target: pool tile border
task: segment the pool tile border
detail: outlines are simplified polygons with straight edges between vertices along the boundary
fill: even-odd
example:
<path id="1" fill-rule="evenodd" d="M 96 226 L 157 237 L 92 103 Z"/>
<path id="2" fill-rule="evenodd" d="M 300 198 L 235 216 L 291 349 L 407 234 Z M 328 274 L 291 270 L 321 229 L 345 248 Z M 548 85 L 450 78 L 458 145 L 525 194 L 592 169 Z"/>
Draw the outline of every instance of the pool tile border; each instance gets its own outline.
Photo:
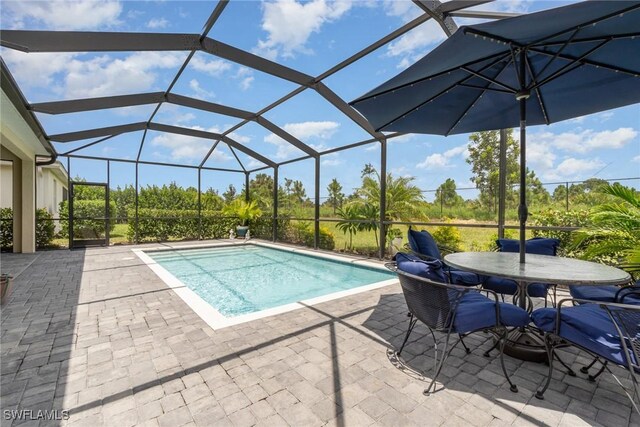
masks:
<path id="1" fill-rule="evenodd" d="M 143 262 L 199 316 L 204 321 L 215 330 L 271 316 L 288 312 L 333 300 L 369 291 L 397 283 L 397 279 L 390 279 L 362 286 L 272 308 L 234 317 L 226 317 L 205 301 L 176 277 L 145 253 L 151 251 L 155 252 L 185 249 L 193 249 L 245 245 L 262 246 L 337 261 L 383 270 L 385 269 L 381 264 L 365 259 L 359 259 L 302 248 L 293 247 L 258 241 L 231 241 L 226 241 L 184 245 L 151 247 L 143 249 L 132 249 L 133 253 Z"/>

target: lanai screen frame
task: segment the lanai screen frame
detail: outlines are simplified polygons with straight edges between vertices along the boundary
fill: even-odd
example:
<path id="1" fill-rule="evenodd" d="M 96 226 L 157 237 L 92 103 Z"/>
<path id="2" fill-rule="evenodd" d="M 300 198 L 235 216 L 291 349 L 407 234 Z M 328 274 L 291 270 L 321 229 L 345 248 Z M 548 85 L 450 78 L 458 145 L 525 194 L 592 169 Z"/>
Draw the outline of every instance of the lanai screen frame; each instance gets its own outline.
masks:
<path id="1" fill-rule="evenodd" d="M 219 0 L 200 34 L 132 33 L 102 32 L 4 30 L 0 32 L 0 46 L 27 52 L 71 52 L 190 51 L 166 91 L 29 104 L 22 95 L 24 106 L 30 111 L 32 119 L 42 131 L 42 138 L 47 142 L 69 142 L 95 138 L 99 139 L 63 153 L 57 153 L 49 160 L 38 164 L 51 164 L 59 157 L 66 157 L 70 185 L 71 181 L 71 159 L 101 160 L 107 162 L 107 184 L 110 185 L 110 162 L 135 163 L 135 243 L 138 243 L 139 164 L 196 169 L 198 172 L 198 220 L 201 224 L 201 173 L 205 170 L 245 174 L 245 198 L 250 199 L 249 184 L 251 174 L 272 168 L 274 185 L 273 192 L 272 239 L 277 242 L 278 210 L 278 170 L 280 166 L 314 158 L 315 168 L 314 209 L 314 248 L 318 250 L 320 230 L 320 169 L 322 156 L 378 142 L 380 146 L 380 195 L 386 195 L 387 158 L 387 140 L 404 135 L 400 133 L 386 134 L 375 131 L 365 118 L 321 81 L 332 75 L 429 20 L 434 19 L 448 37 L 458 29 L 453 17 L 488 19 L 500 19 L 518 15 L 513 13 L 472 10 L 468 9 L 494 0 L 454 0 L 444 3 L 437 0 L 411 0 L 423 11 L 421 15 L 315 77 L 207 37 L 228 4 L 230 0 Z M 296 89 L 256 112 L 252 112 L 172 93 L 173 88 L 194 55 L 198 50 L 299 85 Z M 308 89 L 314 90 L 349 119 L 370 135 L 369 139 L 322 151 L 317 151 L 265 118 L 263 114 Z M 42 128 L 34 113 L 63 114 L 148 104 L 157 104 L 147 121 L 115 126 L 49 135 Z M 140 160 L 148 130 L 191 136 L 212 140 L 211 147 L 198 166 Z M 242 119 L 239 123 L 220 134 L 152 122 L 163 102 Z M 255 122 L 303 152 L 304 156 L 278 163 L 233 140 L 229 135 L 249 122 Z M 121 134 L 143 130 L 136 160 L 82 155 L 77 152 Z M 206 167 L 206 162 L 221 142 L 226 144 L 241 169 Z M 386 226 L 394 224 L 409 224 L 386 220 L 386 197 L 381 197 L 378 225 L 380 229 L 379 258 L 384 258 L 386 243 Z M 504 208 L 505 184 L 501 178 L 497 228 L 502 235 L 505 227 Z M 241 162 L 236 150 L 267 165 L 249 170 Z M 322 218 L 325 223 L 345 220 Z M 501 161 L 500 176 L 504 177 L 504 163 Z M 501 144 L 505 143 L 505 133 L 501 131 Z M 72 217 L 68 217 L 71 240 Z M 2 60 L 2 69 L 8 73 L 7 67 Z M 430 225 L 434 223 L 411 223 L 419 225 Z"/>

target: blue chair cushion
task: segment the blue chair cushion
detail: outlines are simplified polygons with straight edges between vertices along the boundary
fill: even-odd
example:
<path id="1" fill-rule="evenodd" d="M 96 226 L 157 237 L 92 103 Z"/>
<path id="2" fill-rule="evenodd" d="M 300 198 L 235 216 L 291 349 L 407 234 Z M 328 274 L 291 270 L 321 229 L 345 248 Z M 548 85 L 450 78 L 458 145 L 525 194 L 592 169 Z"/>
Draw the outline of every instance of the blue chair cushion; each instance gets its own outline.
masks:
<path id="1" fill-rule="evenodd" d="M 407 273 L 422 277 L 435 282 L 443 283 L 447 283 L 446 277 L 442 268 L 442 262 L 436 259 L 432 260 L 424 260 L 414 255 L 400 252 L 395 255 L 395 259 L 398 269 Z"/>
<path id="2" fill-rule="evenodd" d="M 573 298 L 587 300 L 605 302 L 614 302 L 616 294 L 621 288 L 617 286 L 599 286 L 579 285 L 570 286 L 570 293 Z M 640 304 L 640 295 L 633 293 L 623 299 L 623 302 L 627 304 Z M 622 297 L 624 290 L 618 296 Z M 639 286 L 636 282 L 635 286 Z"/>
<path id="3" fill-rule="evenodd" d="M 408 231 L 408 239 L 411 249 L 415 252 L 437 259 L 442 259 L 441 254 L 438 248 L 436 243 L 431 234 L 426 231 L 417 231 L 410 229 Z"/>
<path id="4" fill-rule="evenodd" d="M 501 294 L 513 295 L 516 293 L 518 286 L 515 281 L 508 279 L 496 277 L 490 277 L 484 282 L 483 287 L 494 291 Z M 528 292 L 529 296 L 542 298 L 546 297 L 548 289 L 550 285 L 541 283 L 531 283 L 528 287 Z"/>
<path id="5" fill-rule="evenodd" d="M 472 291 L 466 293 L 459 302 L 454 320 L 453 328 L 456 333 L 465 333 L 493 327 L 496 326 L 496 318 L 495 307 L 496 301 L 486 297 L 478 292 Z M 526 326 L 530 321 L 529 314 L 523 309 L 514 305 L 500 302 L 498 302 L 500 309 L 500 318 L 502 326 L 517 327 Z"/>
<path id="6" fill-rule="evenodd" d="M 555 256 L 560 242 L 558 239 L 550 238 L 533 238 L 525 241 L 525 252 L 532 254 Z M 519 252 L 520 248 L 519 240 L 511 239 L 498 239 L 496 242 L 500 251 L 503 252 Z"/>
<path id="7" fill-rule="evenodd" d="M 596 304 L 583 304 L 578 306 L 561 308 L 561 322 L 559 330 L 559 336 L 617 364 L 627 365 L 621 347 L 620 338 L 607 312 Z M 531 317 L 536 326 L 546 332 L 555 332 L 555 327 L 557 311 L 553 308 L 543 308 L 533 311 Z"/>
<path id="8" fill-rule="evenodd" d="M 475 273 L 460 270 L 450 269 L 449 274 L 451 279 L 451 283 L 464 286 L 475 286 L 482 283 L 485 278 Z"/>

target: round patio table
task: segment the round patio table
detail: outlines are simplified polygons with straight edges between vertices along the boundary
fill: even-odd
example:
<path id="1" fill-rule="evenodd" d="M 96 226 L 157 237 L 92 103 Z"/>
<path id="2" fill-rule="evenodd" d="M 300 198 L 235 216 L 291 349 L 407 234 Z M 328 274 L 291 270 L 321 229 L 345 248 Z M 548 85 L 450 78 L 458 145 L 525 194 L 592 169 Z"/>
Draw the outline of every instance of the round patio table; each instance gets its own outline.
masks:
<path id="1" fill-rule="evenodd" d="M 519 253 L 491 252 L 462 252 L 446 255 L 444 259 L 448 265 L 464 270 L 484 275 L 495 276 L 514 280 L 518 285 L 517 301 L 520 307 L 527 309 L 527 288 L 530 283 L 538 283 L 576 285 L 591 285 L 595 286 L 610 285 L 622 285 L 630 282 L 631 278 L 629 274 L 619 269 L 601 264 L 575 259 L 553 256 L 527 254 L 524 264 L 519 263 Z M 519 359 L 539 362 L 546 361 L 547 357 L 543 341 L 537 332 L 524 328 L 510 332 L 509 340 L 505 346 L 505 353 Z"/>

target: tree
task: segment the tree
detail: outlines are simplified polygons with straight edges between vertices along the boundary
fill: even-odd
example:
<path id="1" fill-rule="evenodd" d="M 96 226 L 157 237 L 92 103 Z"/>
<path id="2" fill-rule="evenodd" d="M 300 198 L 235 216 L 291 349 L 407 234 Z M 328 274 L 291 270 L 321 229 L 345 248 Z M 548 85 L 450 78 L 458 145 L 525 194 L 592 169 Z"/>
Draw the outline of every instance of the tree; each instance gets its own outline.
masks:
<path id="1" fill-rule="evenodd" d="M 557 203 L 566 203 L 567 191 L 567 186 L 565 185 L 559 184 L 554 190 L 552 196 L 553 201 Z"/>
<path id="2" fill-rule="evenodd" d="M 300 204 L 304 203 L 307 199 L 306 191 L 302 182 L 298 180 L 294 180 L 296 181 L 293 181 L 291 197 L 292 197 L 295 203 Z"/>
<path id="3" fill-rule="evenodd" d="M 467 161 L 472 167 L 472 180 L 480 192 L 480 203 L 491 210 L 495 209 L 499 188 L 499 168 L 500 144 L 499 131 L 488 131 L 470 134 L 468 147 L 469 155 Z M 519 171 L 519 143 L 513 139 L 513 133 L 511 129 L 507 130 L 506 176 L 506 200 L 512 202 L 517 199 L 517 192 L 514 186 L 518 183 Z"/>
<path id="4" fill-rule="evenodd" d="M 462 202 L 462 197 L 457 194 L 455 181 L 451 178 L 447 178 L 445 182 L 440 185 L 436 191 L 435 196 L 436 198 L 435 203 L 442 203 L 442 205 L 449 207 L 454 206 Z"/>
<path id="5" fill-rule="evenodd" d="M 256 201 L 262 210 L 270 210 L 272 206 L 274 183 L 273 177 L 263 173 L 258 173 L 249 183 L 249 191 L 250 199 Z M 245 195 L 245 191 L 244 188 L 240 195 L 244 199 Z"/>
<path id="6" fill-rule="evenodd" d="M 421 190 L 416 186 L 412 184 L 414 177 L 395 177 L 389 172 L 386 181 L 386 204 L 385 221 L 408 221 L 425 218 L 422 206 L 424 199 Z M 359 198 L 355 203 L 366 204 L 374 206 L 379 215 L 381 192 L 380 183 L 380 176 L 374 168 L 372 173 L 364 176 L 362 185 L 357 191 Z M 387 227 L 387 233 L 391 231 L 391 227 Z"/>
<path id="7" fill-rule="evenodd" d="M 527 167 L 527 200 L 530 205 L 536 204 L 538 206 L 543 206 L 548 205 L 551 201 L 551 197 L 549 193 L 536 175 L 534 171 L 530 171 Z"/>
<path id="8" fill-rule="evenodd" d="M 352 240 L 354 235 L 360 230 L 360 226 L 356 221 L 362 219 L 361 214 L 357 206 L 358 205 L 350 204 L 344 207 L 337 210 L 337 215 L 345 221 L 336 222 L 336 227 L 342 231 L 345 234 L 349 233 L 349 249 L 353 248 Z"/>
<path id="9" fill-rule="evenodd" d="M 368 176 L 371 176 L 377 173 L 376 169 L 375 169 L 371 163 L 367 163 L 361 172 L 361 178 L 364 178 Z"/>
<path id="10" fill-rule="evenodd" d="M 222 195 L 226 204 L 228 204 L 234 200 L 236 196 L 237 192 L 236 188 L 233 184 L 229 184 L 228 188 Z"/>
<path id="11" fill-rule="evenodd" d="M 338 182 L 336 178 L 333 178 L 327 188 L 329 195 L 327 202 L 333 207 L 333 212 L 335 216 L 337 207 L 341 207 L 345 196 L 342 192 L 342 185 Z"/>

